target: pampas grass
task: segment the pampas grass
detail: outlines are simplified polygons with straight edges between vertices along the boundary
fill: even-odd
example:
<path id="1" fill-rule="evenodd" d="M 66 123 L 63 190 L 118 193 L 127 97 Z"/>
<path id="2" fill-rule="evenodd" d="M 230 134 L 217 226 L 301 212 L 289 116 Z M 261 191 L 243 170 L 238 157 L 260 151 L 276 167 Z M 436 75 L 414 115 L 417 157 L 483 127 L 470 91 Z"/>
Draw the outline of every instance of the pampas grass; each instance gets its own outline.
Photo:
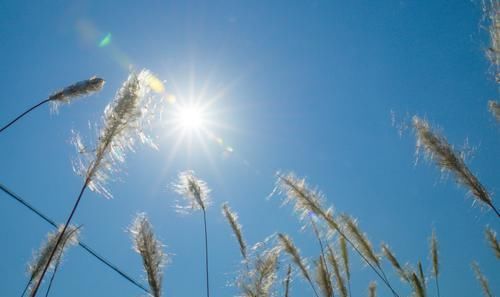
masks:
<path id="1" fill-rule="evenodd" d="M 89 79 L 75 83 L 53 94 L 46 99 L 31 107 L 2 127 L 0 129 L 0 133 L 5 130 L 31 111 L 48 102 L 52 103 L 54 110 L 57 110 L 57 107 L 62 104 L 69 104 L 73 99 L 94 93 L 100 91 L 103 87 L 105 81 L 101 78 L 96 77 L 94 76 Z"/>
<path id="2" fill-rule="evenodd" d="M 438 242 L 436 234 L 434 230 L 433 230 L 430 241 L 430 254 L 432 265 L 432 269 L 431 271 L 433 276 L 435 280 L 436 288 L 437 292 L 437 296 L 440 297 L 439 280 L 440 269 L 439 264 Z"/>
<path id="3" fill-rule="evenodd" d="M 398 274 L 403 281 L 410 282 L 410 278 L 406 270 L 405 270 L 397 259 L 395 255 L 391 250 L 387 244 L 382 244 L 382 252 L 394 269 Z"/>
<path id="4" fill-rule="evenodd" d="M 110 196 L 110 192 L 105 189 L 105 183 L 108 179 L 110 174 L 114 173 L 114 165 L 118 162 L 124 162 L 125 151 L 132 149 L 136 137 L 139 137 L 144 143 L 148 138 L 142 130 L 144 122 L 148 120 L 151 110 L 148 109 L 150 101 L 146 96 L 149 90 L 147 86 L 147 80 L 150 75 L 148 71 L 144 70 L 138 73 L 131 73 L 118 92 L 113 102 L 107 106 L 104 112 L 103 122 L 103 126 L 99 133 L 99 138 L 96 148 L 89 153 L 85 154 L 86 158 L 79 160 L 77 169 L 79 173 L 85 176 L 85 180 L 83 185 L 72 209 L 67 219 L 62 232 L 64 234 L 76 211 L 83 195 L 87 187 L 94 191 Z M 35 295 L 44 276 L 48 268 L 48 263 L 44 268 L 40 279 L 36 284 L 34 290 Z M 55 246 L 58 247 L 63 237 L 59 236 Z M 49 262 L 53 259 L 56 248 L 49 257 Z M 88 152 L 90 151 L 78 146 L 79 151 Z M 75 143 L 80 144 L 83 142 L 78 138 Z"/>
<path id="5" fill-rule="evenodd" d="M 489 109 L 492 114 L 496 119 L 496 120 L 500 122 L 500 103 L 492 100 L 491 99 L 488 103 Z"/>
<path id="6" fill-rule="evenodd" d="M 481 271 L 478 263 L 474 261 L 471 265 L 475 275 L 482 289 L 483 295 L 487 297 L 492 297 L 494 296 L 489 286 L 489 284 L 487 278 L 483 275 Z"/>
<path id="7" fill-rule="evenodd" d="M 244 260 L 247 260 L 247 248 L 246 243 L 243 237 L 242 231 L 242 227 L 238 221 L 238 214 L 231 210 L 231 209 L 228 204 L 229 203 L 224 203 L 222 209 L 223 214 L 227 220 L 233 232 L 233 233 L 237 240 L 240 248 L 240 252 Z"/>
<path id="8" fill-rule="evenodd" d="M 257 244 L 254 250 L 255 253 L 253 259 L 252 267 L 250 270 L 247 265 L 247 270 L 239 279 L 237 283 L 243 294 L 242 297 L 269 297 L 274 296 L 271 290 L 276 281 L 277 277 L 278 261 L 280 253 L 280 248 L 276 247 L 266 248 L 260 251 L 261 245 Z"/>
<path id="9" fill-rule="evenodd" d="M 413 288 L 415 296 L 418 297 L 426 297 L 424 286 L 421 281 L 421 280 L 414 271 L 412 274 L 411 272 L 410 278 L 411 284 Z"/>
<path id="10" fill-rule="evenodd" d="M 498 240 L 497 239 L 497 235 L 495 231 L 489 227 L 486 227 L 485 230 L 485 236 L 489 244 L 497 259 L 500 259 L 500 244 Z"/>
<path id="11" fill-rule="evenodd" d="M 305 260 L 300 256 L 300 252 L 299 250 L 288 236 L 280 233 L 278 236 L 282 249 L 289 255 L 292 261 L 300 270 L 302 275 L 307 281 L 311 287 L 316 297 L 319 297 L 308 270 L 308 266 Z"/>
<path id="12" fill-rule="evenodd" d="M 337 287 L 341 297 L 346 297 L 348 296 L 348 292 L 345 283 L 344 279 L 342 276 L 339 263 L 333 249 L 329 246 L 328 249 L 328 258 L 331 266 L 332 266 L 334 274 L 336 281 Z"/>
<path id="13" fill-rule="evenodd" d="M 31 286 L 32 283 L 36 284 L 41 282 L 44 269 L 46 266 L 53 270 L 56 266 L 56 262 L 54 264 L 50 255 L 54 253 L 59 262 L 64 252 L 71 246 L 78 244 L 78 240 L 79 232 L 77 227 L 70 226 L 64 230 L 63 226 L 60 226 L 56 231 L 48 233 L 47 240 L 43 243 L 38 251 L 34 255 L 32 260 L 28 265 L 28 272 L 30 276 L 30 279 L 22 294 L 23 297 L 27 290 L 31 290 L 31 296 L 35 296 L 35 292 Z M 62 237 L 62 244 L 58 245 L 56 244 L 59 237 Z"/>
<path id="14" fill-rule="evenodd" d="M 328 273 L 325 260 L 321 254 L 318 259 L 319 260 L 315 261 L 316 271 L 316 282 L 322 293 L 324 297 L 330 297 L 332 296 L 334 291 L 333 288 L 329 273 Z"/>
<path id="15" fill-rule="evenodd" d="M 145 214 L 142 213 L 137 215 L 130 229 L 130 233 L 132 234 L 133 244 L 134 250 L 141 255 L 143 262 L 143 266 L 146 273 L 151 292 L 154 297 L 160 297 L 162 293 L 163 268 L 166 262 L 167 258 L 163 250 L 163 244 L 156 238 L 151 225 L 148 220 Z"/>
<path id="16" fill-rule="evenodd" d="M 491 44 L 487 51 L 487 55 L 490 61 L 495 68 L 495 78 L 497 82 L 500 82 L 499 72 L 500 62 L 500 5 L 497 0 L 482 0 L 483 12 L 487 22 L 490 39 Z"/>
<path id="17" fill-rule="evenodd" d="M 209 194 L 210 190 L 204 181 L 196 177 L 193 171 L 186 171 L 179 173 L 177 182 L 174 185 L 174 190 L 185 199 L 186 205 L 177 204 L 177 209 L 181 212 L 202 210 L 203 214 L 205 245 L 205 259 L 206 281 L 206 293 L 207 297 L 210 297 L 209 280 L 209 267 L 208 244 L 208 236 L 206 218 L 206 210 L 210 203 Z"/>
<path id="18" fill-rule="evenodd" d="M 478 179 L 465 164 L 463 156 L 457 153 L 444 137 L 433 131 L 428 122 L 414 115 L 413 120 L 417 141 L 417 151 L 423 150 L 426 154 L 428 158 L 434 160 L 441 170 L 451 172 L 455 177 L 456 181 L 466 187 L 470 192 L 475 200 L 476 201 L 488 206 L 500 217 L 500 213 L 494 205 L 490 195 Z"/>
<path id="19" fill-rule="evenodd" d="M 343 265 L 343 269 L 346 276 L 347 281 L 348 285 L 348 293 L 350 297 L 351 295 L 351 283 L 350 285 L 351 277 L 349 259 L 349 253 L 347 248 L 347 244 L 345 238 L 341 236 L 339 239 L 339 245 L 341 253 L 341 257 Z"/>

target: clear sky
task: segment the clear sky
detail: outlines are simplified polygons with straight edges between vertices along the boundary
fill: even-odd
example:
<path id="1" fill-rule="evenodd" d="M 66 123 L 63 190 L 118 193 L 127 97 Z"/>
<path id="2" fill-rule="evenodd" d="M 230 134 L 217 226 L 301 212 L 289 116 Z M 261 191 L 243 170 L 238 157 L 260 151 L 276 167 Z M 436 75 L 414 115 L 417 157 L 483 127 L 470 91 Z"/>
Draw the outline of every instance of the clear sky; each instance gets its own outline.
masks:
<path id="1" fill-rule="evenodd" d="M 201 213 L 178 215 L 173 207 L 177 198 L 170 185 L 180 170 L 193 169 L 212 189 L 213 206 L 208 210 L 212 296 L 233 296 L 237 290 L 229 285 L 240 267 L 238 246 L 219 210 L 225 200 L 239 213 L 246 240 L 252 244 L 277 231 L 291 234 L 306 257 L 319 254 L 311 232 L 298 232 L 301 226 L 289 207 L 281 207 L 280 197 L 266 198 L 273 191 L 276 170 L 293 171 L 321 189 L 338 212 L 346 212 L 358 218 L 361 226 L 377 248 L 382 241 L 389 243 L 402 262 L 422 259 L 429 272 L 428 239 L 434 227 L 440 240 L 442 267 L 441 292 L 443 296 L 478 296 L 481 292 L 469 266 L 473 259 L 478 260 L 494 291 L 500 294 L 500 268 L 484 239 L 483 228 L 488 224 L 498 231 L 500 226 L 493 213 L 472 206 L 472 200 L 449 178 L 443 179 L 435 166 L 422 161 L 415 166 L 415 139 L 408 129 L 400 136 L 391 119 L 391 110 L 399 121 L 418 114 L 441 128 L 451 143 L 460 147 L 467 141 L 475 150 L 469 164 L 492 193 L 499 193 L 500 129 L 487 110 L 487 100 L 499 97 L 483 51 L 488 45 L 487 33 L 480 27 L 481 9 L 478 1 L 115 1 L 0 1 L 0 125 L 63 86 L 96 74 L 108 81 L 101 93 L 61 107 L 57 116 L 45 105 L 0 135 L 0 181 L 59 222 L 65 221 L 83 180 L 73 173 L 71 161 L 77 156 L 70 142 L 72 129 L 89 136 L 88 123 L 99 123 L 103 110 L 132 69 L 150 68 L 180 105 L 195 101 L 207 106 L 205 127 L 213 134 L 192 135 L 172 131 L 172 105 L 165 101 L 164 122 L 153 130 L 158 150 L 138 145 L 109 187 L 115 197 L 109 200 L 87 191 L 73 222 L 83 225 L 82 239 L 134 277 L 144 281 L 140 257 L 133 251 L 127 229 L 136 213 L 147 212 L 172 261 L 165 269 L 164 296 L 204 296 L 203 238 Z M 26 264 L 52 227 L 0 192 L 0 280 L 0 296 L 19 296 L 26 281 Z M 140 296 L 142 292 L 76 246 L 70 250 L 56 279 L 51 296 Z M 353 296 L 365 296 L 368 282 L 376 277 L 356 259 L 353 264 Z M 292 296 L 313 296 L 305 282 L 297 277 L 292 286 Z M 379 283 L 381 297 L 390 295 Z M 405 292 L 395 276 L 391 271 L 392 280 Z"/>

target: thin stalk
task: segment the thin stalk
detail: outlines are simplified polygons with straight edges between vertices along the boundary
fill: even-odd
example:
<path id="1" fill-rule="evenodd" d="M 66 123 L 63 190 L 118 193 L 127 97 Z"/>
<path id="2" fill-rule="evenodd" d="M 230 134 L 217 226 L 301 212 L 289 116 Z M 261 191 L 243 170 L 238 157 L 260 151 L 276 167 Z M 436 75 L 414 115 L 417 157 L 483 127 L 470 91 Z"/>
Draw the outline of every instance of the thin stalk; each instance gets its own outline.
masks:
<path id="1" fill-rule="evenodd" d="M 203 208 L 204 229 L 205 243 L 205 260 L 206 280 L 206 291 L 207 297 L 211 296 L 210 295 L 209 284 L 209 269 L 208 250 L 208 236 L 206 218 L 206 210 Z"/>
<path id="2" fill-rule="evenodd" d="M 439 285 L 438 276 L 435 277 L 435 282 L 437 290 L 437 296 L 440 297 L 440 292 Z"/>
<path id="3" fill-rule="evenodd" d="M 124 272 L 120 270 L 117 266 L 113 264 L 95 251 L 89 246 L 83 242 L 78 242 L 79 246 L 107 266 L 124 278 L 145 292 L 150 294 L 150 291 L 138 282 Z M 54 220 L 51 219 L 44 214 L 26 201 L 17 194 L 9 189 L 4 185 L 0 183 L 0 189 L 6 194 L 17 201 L 47 222 L 55 228 L 57 228 L 57 225 Z M 22 297 L 28 289 L 29 285 L 24 289 Z"/>
<path id="4" fill-rule="evenodd" d="M 84 193 L 90 181 L 90 177 L 87 177 L 83 185 L 70 214 L 67 220 L 61 233 L 59 234 L 58 239 L 56 243 L 46 264 L 39 280 L 36 284 L 34 289 L 31 295 L 33 297 L 35 297 L 37 293 L 41 283 L 42 282 L 45 275 L 59 245 L 60 245 L 67 228 L 69 225 L 74 215 Z"/>
<path id="5" fill-rule="evenodd" d="M 323 242 L 322 242 L 319 231 L 317 227 L 317 226 L 313 220 L 314 219 L 311 219 L 311 223 L 315 234 L 318 240 L 319 245 L 321 254 L 322 256 L 323 263 L 328 274 L 329 275 L 328 267 L 325 259 L 326 259 Z"/>
<path id="6" fill-rule="evenodd" d="M 27 114 L 38 107 L 52 100 L 53 99 L 46 99 L 31 107 L 22 113 L 0 129 L 0 133 L 7 129 L 10 126 Z"/>

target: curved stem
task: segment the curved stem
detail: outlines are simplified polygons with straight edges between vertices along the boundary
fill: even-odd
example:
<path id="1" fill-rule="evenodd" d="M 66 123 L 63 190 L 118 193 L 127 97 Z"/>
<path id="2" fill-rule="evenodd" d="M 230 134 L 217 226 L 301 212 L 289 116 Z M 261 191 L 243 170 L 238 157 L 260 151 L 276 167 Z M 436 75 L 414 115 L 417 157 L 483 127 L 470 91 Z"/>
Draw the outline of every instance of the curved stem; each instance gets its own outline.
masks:
<path id="1" fill-rule="evenodd" d="M 206 280 L 206 291 L 207 297 L 211 296 L 210 295 L 209 284 L 209 269 L 208 250 L 208 237 L 207 228 L 206 217 L 206 213 L 205 209 L 202 209 L 203 211 L 204 226 L 205 246 L 205 260 Z"/>
<path id="2" fill-rule="evenodd" d="M 1 128 L 0 129 L 0 133 L 7 129 L 9 127 L 13 124 L 31 111 L 44 104 L 52 100 L 53 99 L 46 99 L 42 101 L 28 109 Z"/>
<path id="3" fill-rule="evenodd" d="M 438 277 L 436 274 L 435 280 L 437 291 L 437 296 L 440 297 L 440 293 L 439 284 Z"/>
<path id="4" fill-rule="evenodd" d="M 37 292 L 44 277 L 59 245 L 60 245 L 64 235 L 74 215 L 84 193 L 90 181 L 90 180 L 89 176 L 85 181 L 78 196 L 70 214 L 61 232 L 58 237 L 58 239 L 44 268 L 43 271 L 32 292 L 31 297 L 35 297 Z"/>

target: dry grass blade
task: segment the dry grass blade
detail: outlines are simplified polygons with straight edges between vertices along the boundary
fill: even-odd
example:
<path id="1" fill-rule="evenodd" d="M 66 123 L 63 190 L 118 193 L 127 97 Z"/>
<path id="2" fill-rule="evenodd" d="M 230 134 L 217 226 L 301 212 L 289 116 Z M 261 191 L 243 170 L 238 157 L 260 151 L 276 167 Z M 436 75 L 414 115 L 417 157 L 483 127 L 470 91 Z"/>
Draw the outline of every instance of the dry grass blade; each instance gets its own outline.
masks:
<path id="1" fill-rule="evenodd" d="M 489 109 L 490 111 L 496 119 L 496 120 L 500 122 L 500 103 L 495 101 L 492 101 L 492 100 L 488 102 Z"/>
<path id="2" fill-rule="evenodd" d="M 397 259 L 395 255 L 391 250 L 387 244 L 382 244 L 382 252 L 387 259 L 391 264 L 396 272 L 397 272 L 401 279 L 409 283 L 411 281 L 409 276 L 406 270 L 402 267 L 400 263 Z"/>
<path id="3" fill-rule="evenodd" d="M 320 256 L 318 260 L 316 262 L 316 282 L 321 290 L 322 293 L 324 297 L 332 297 L 334 291 L 333 290 L 332 283 L 330 279 L 330 276 L 326 268 L 325 261 L 323 257 L 324 256 Z"/>
<path id="4" fill-rule="evenodd" d="M 240 251 L 244 260 L 247 260 L 247 249 L 242 232 L 242 228 L 239 222 L 238 221 L 238 214 L 231 210 L 231 209 L 227 203 L 224 203 L 222 208 L 223 214 L 226 218 L 233 232 L 233 233 L 237 240 L 240 248 Z"/>
<path id="5" fill-rule="evenodd" d="M 332 248 L 329 245 L 328 250 L 328 257 L 330 265 L 332 266 L 337 285 L 341 297 L 346 297 L 348 296 L 348 292 L 345 283 L 344 278 L 342 277 L 340 268 L 338 263 L 337 258 Z"/>
<path id="6" fill-rule="evenodd" d="M 368 296 L 371 297 L 376 297 L 376 291 L 377 287 L 375 282 L 371 282 L 369 285 L 368 290 Z"/>
<path id="7" fill-rule="evenodd" d="M 470 170 L 466 165 L 462 156 L 456 152 L 444 137 L 432 130 L 428 122 L 415 116 L 413 118 L 413 123 L 417 139 L 417 151 L 423 149 L 428 157 L 434 160 L 441 170 L 453 173 L 458 183 L 464 185 L 470 192 L 476 201 L 488 205 L 500 218 L 500 213 L 495 207 L 489 193 L 474 174 Z"/>
<path id="8" fill-rule="evenodd" d="M 133 223 L 130 229 L 132 236 L 134 249 L 141 255 L 143 261 L 143 265 L 147 275 L 149 285 L 153 296 L 156 297 L 161 297 L 162 292 L 163 268 L 166 262 L 166 256 L 163 251 L 163 245 L 155 236 L 152 227 L 145 214 L 138 214 Z"/>
<path id="9" fill-rule="evenodd" d="M 483 275 L 477 262 L 473 261 L 471 265 L 476 277 L 480 284 L 483 292 L 484 296 L 488 297 L 492 297 L 494 296 L 490 289 L 489 284 L 487 278 Z"/>
<path id="10" fill-rule="evenodd" d="M 30 277 L 30 281 L 28 285 L 32 283 L 36 284 L 41 281 L 41 278 L 44 267 L 47 266 L 51 269 L 54 268 L 54 263 L 50 258 L 51 253 L 56 249 L 54 253 L 56 255 L 52 259 L 56 259 L 61 258 L 62 255 L 68 247 L 78 244 L 78 239 L 79 233 L 77 228 L 73 226 L 69 226 L 62 237 L 63 244 L 56 246 L 57 241 L 60 236 L 64 226 L 60 226 L 57 231 L 51 232 L 47 235 L 47 239 L 33 257 L 32 261 L 28 264 L 28 270 Z"/>
<path id="11" fill-rule="evenodd" d="M 486 227 L 485 230 L 485 235 L 487 240 L 497 259 L 500 259 L 500 244 L 498 240 L 497 241 L 497 236 L 495 231 L 489 227 Z"/>
<path id="12" fill-rule="evenodd" d="M 317 293 L 311 277 L 308 271 L 307 265 L 304 259 L 300 256 L 300 252 L 288 236 L 280 233 L 281 234 L 277 234 L 283 249 L 291 258 L 293 263 L 298 267 L 301 272 L 303 276 L 308 282 L 317 297 L 319 297 Z"/>

